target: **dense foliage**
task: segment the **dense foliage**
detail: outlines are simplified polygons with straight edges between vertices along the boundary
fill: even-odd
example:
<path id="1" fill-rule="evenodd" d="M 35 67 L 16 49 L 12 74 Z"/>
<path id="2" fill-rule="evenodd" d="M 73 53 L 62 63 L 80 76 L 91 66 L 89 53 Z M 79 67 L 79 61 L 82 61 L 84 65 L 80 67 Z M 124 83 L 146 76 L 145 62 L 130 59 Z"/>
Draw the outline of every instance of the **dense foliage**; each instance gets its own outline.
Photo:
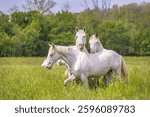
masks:
<path id="1" fill-rule="evenodd" d="M 0 56 L 45 56 L 47 53 L 48 43 L 52 43 L 62 45 L 73 45 L 75 42 L 74 33 L 75 35 L 74 29 L 76 25 L 80 27 L 87 26 L 87 39 L 89 39 L 90 34 L 98 33 L 100 40 L 105 48 L 114 50 L 123 55 L 140 55 L 145 56 L 150 55 L 150 3 L 143 3 L 139 5 L 134 3 L 135 4 L 124 5 L 126 6 L 119 7 L 115 5 L 110 9 L 107 16 L 103 16 L 102 10 L 86 10 L 83 12 L 77 14 L 66 12 L 60 12 L 56 14 L 46 15 L 42 14 L 37 11 L 19 12 L 15 12 L 11 14 L 11 19 L 9 15 L 1 13 L 0 16 Z M 88 43 L 87 46 L 88 48 Z"/>

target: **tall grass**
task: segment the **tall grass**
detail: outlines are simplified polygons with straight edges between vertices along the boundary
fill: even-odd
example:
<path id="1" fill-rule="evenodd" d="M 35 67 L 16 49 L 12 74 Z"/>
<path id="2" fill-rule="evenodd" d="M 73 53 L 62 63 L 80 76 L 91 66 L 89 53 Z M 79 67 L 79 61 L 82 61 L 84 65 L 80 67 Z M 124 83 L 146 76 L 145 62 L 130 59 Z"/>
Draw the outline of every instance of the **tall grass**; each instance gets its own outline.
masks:
<path id="1" fill-rule="evenodd" d="M 71 100 L 78 99 L 84 100 L 93 99 L 99 100 L 110 99 L 150 99 L 150 57 L 125 57 L 129 73 L 129 82 L 127 85 L 124 80 L 120 82 L 114 79 L 114 82 L 106 87 L 103 87 L 102 82 L 102 78 L 100 81 L 100 85 L 96 90 L 94 89 L 89 90 L 85 88 L 81 81 L 79 84 L 73 83 L 68 84 L 66 88 L 63 84 L 66 77 L 64 74 L 65 70 L 65 66 L 56 66 L 56 65 L 50 70 L 42 68 L 41 67 L 42 61 L 43 63 L 44 58 L 17 58 L 13 57 L 15 58 L 0 58 L 0 99 L 5 99 L 9 100 L 16 99 L 14 100 L 22 99 L 20 100 L 45 99 L 53 99 L 61 99 L 65 100 L 67 99 Z"/>

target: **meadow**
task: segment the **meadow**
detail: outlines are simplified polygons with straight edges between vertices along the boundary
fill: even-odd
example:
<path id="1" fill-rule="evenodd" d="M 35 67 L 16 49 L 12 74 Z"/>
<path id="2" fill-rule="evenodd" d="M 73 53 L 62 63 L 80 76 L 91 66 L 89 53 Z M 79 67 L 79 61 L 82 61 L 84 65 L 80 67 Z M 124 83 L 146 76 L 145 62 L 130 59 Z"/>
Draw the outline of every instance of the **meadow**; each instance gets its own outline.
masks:
<path id="1" fill-rule="evenodd" d="M 90 89 L 86 89 L 82 83 L 83 82 L 79 82 L 78 84 L 72 82 L 70 83 L 65 87 L 63 83 L 66 78 L 64 74 L 65 70 L 65 66 L 58 66 L 54 65 L 52 69 L 49 70 L 44 68 L 41 68 L 41 65 L 44 59 L 43 57 L 35 57 L 37 58 L 31 57 L 24 58 L 10 57 L 2 58 L 0 58 L 0 99 L 3 100 L 113 100 L 111 99 L 118 100 L 135 100 L 139 99 L 142 100 L 147 99 L 145 100 L 150 99 L 150 57 L 125 57 L 125 61 L 126 61 L 129 73 L 129 84 L 125 83 L 125 79 L 120 82 L 114 79 L 112 84 L 107 85 L 109 86 L 103 87 L 102 80 L 101 78 L 100 81 L 100 86 L 96 89 L 92 88 Z M 91 87 L 92 87 L 92 82 L 90 83 Z"/>

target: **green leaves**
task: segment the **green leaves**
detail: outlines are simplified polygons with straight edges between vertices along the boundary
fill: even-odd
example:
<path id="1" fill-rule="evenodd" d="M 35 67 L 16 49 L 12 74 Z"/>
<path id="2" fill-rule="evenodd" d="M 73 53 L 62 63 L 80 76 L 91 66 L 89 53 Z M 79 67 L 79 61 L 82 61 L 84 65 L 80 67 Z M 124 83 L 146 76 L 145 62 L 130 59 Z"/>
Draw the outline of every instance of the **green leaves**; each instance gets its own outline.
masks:
<path id="1" fill-rule="evenodd" d="M 100 41 L 102 42 L 104 47 L 108 49 L 112 49 L 116 51 L 121 54 L 126 55 L 131 53 L 128 52 L 128 48 L 130 47 L 130 38 L 127 32 L 128 32 L 128 30 L 122 22 L 109 21 L 105 21 L 103 22 L 99 25 L 99 27 Z"/>
<path id="2" fill-rule="evenodd" d="M 47 44 L 52 43 L 60 45 L 75 45 L 75 27 L 83 28 L 83 26 L 86 26 L 87 41 L 92 34 L 98 33 L 99 38 L 104 47 L 108 49 L 112 49 L 119 53 L 123 55 L 142 55 L 146 56 L 150 55 L 150 14 L 150 3 L 143 3 L 139 5 L 135 4 L 131 4 L 120 7 L 114 5 L 109 11 L 107 17 L 104 17 L 101 10 L 86 10 L 83 12 L 75 14 L 76 13 L 62 12 L 64 11 L 51 15 L 44 15 L 38 11 L 18 12 L 12 12 L 11 16 L 4 14 L 0 14 L 0 56 L 46 56 L 48 48 Z M 87 48 L 89 51 L 89 45 L 87 42 Z"/>

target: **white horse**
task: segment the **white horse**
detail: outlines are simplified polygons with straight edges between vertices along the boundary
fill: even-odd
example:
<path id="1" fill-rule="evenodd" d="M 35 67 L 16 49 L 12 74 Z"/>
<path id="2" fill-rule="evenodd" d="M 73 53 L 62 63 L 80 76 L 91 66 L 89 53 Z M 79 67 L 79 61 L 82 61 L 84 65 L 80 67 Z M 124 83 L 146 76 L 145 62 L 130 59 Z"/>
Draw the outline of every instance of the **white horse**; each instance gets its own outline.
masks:
<path id="1" fill-rule="evenodd" d="M 92 35 L 89 40 L 90 46 L 90 51 L 91 53 L 104 52 L 104 53 L 107 52 L 105 53 L 110 52 L 115 52 L 112 50 L 108 50 L 104 48 L 103 47 L 101 43 L 99 38 L 98 38 L 97 34 L 93 35 Z M 125 76 L 127 77 L 125 77 L 128 82 L 128 74 L 126 70 Z M 118 78 L 119 80 L 121 79 L 119 78 Z M 104 79 L 106 80 L 108 79 Z M 109 80 L 111 80 L 110 78 Z M 106 82 L 107 82 L 108 81 L 106 81 Z"/>
<path id="2" fill-rule="evenodd" d="M 86 44 L 86 32 L 85 34 L 86 29 L 84 26 L 83 29 L 79 29 L 76 25 L 75 30 L 76 34 L 75 37 L 76 41 L 74 46 L 68 46 L 71 48 L 75 50 L 78 50 L 83 51 L 87 53 L 88 53 L 88 52 L 85 46 Z M 57 62 L 57 66 L 58 64 L 59 66 L 63 64 L 64 64 L 68 67 L 65 68 L 67 68 L 65 72 L 65 75 L 69 77 L 71 76 L 71 74 L 69 70 L 69 67 L 66 62 L 61 59 L 60 58 Z M 75 77 L 74 75 L 73 77 Z"/>
<path id="3" fill-rule="evenodd" d="M 86 29 L 84 26 L 83 29 L 79 29 L 76 25 L 75 29 L 76 35 L 75 34 L 76 43 L 75 41 L 75 46 L 68 46 L 71 48 L 75 50 L 78 50 L 88 53 L 88 52 L 85 46 L 86 44 L 86 35 L 85 31 L 86 33 Z M 69 68 L 68 66 L 65 72 L 65 76 L 67 73 L 69 78 L 71 74 L 69 70 Z M 71 76 L 74 77 L 76 76 Z"/>
<path id="4" fill-rule="evenodd" d="M 75 36 L 76 42 L 75 46 L 70 46 L 72 49 L 81 51 L 87 53 L 88 53 L 88 52 L 85 46 L 86 46 L 86 28 L 84 25 L 83 29 L 79 29 L 76 25 L 75 29 L 76 35 Z M 70 73 L 69 69 L 65 71 L 69 71 L 66 73 L 70 74 L 67 76 L 69 76 L 67 80 L 64 81 L 64 85 L 67 85 L 67 82 L 69 78 L 70 77 L 75 80 L 76 79 L 74 75 Z"/>
<path id="5" fill-rule="evenodd" d="M 94 76 L 94 78 L 98 78 L 101 76 L 106 75 L 107 77 L 107 73 L 111 70 L 113 70 L 116 74 L 119 79 L 122 71 L 122 74 L 125 75 L 127 71 L 127 69 L 123 58 L 115 52 L 110 50 L 110 51 L 105 52 L 101 52 L 93 54 L 88 54 L 84 52 L 76 50 L 73 49 L 68 47 L 62 46 L 51 45 L 48 53 L 47 58 L 42 65 L 42 66 L 47 68 L 51 68 L 54 63 L 59 59 L 61 59 L 65 61 L 69 66 L 70 70 L 73 75 L 70 76 L 66 81 L 66 82 L 74 80 L 76 76 L 76 78 L 81 78 L 81 79 L 84 83 L 86 87 L 89 87 L 88 78 L 91 78 L 89 77 Z M 75 77 L 72 76 L 74 75 Z M 109 75 L 108 76 L 109 78 Z"/>
<path id="6" fill-rule="evenodd" d="M 83 51 L 84 52 L 88 53 L 88 52 L 85 46 L 86 44 L 86 35 L 85 31 L 86 33 L 86 29 L 84 26 L 83 29 L 79 29 L 76 25 L 75 29 L 76 33 L 75 37 L 76 41 L 75 46 L 68 46 L 71 48 L 75 50 Z M 66 75 L 68 74 L 68 78 L 69 77 L 72 75 L 72 78 L 73 76 L 75 80 L 75 76 L 71 74 L 69 70 L 69 68 L 68 66 L 65 72 L 65 76 Z M 66 85 L 66 83 L 63 84 Z"/>
<path id="7" fill-rule="evenodd" d="M 94 35 L 92 35 L 89 40 L 90 48 L 90 53 L 95 53 L 100 52 L 104 50 L 105 50 L 102 45 L 99 39 L 99 37 L 98 39 L 96 34 Z"/>

